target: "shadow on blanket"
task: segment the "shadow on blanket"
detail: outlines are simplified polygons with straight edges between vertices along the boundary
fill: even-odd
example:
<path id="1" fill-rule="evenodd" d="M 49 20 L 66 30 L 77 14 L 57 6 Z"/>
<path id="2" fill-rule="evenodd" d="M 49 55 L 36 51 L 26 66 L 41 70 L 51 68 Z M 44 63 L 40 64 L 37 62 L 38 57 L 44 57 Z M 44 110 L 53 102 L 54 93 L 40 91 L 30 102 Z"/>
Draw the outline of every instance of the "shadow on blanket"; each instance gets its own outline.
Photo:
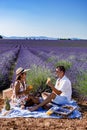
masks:
<path id="1" fill-rule="evenodd" d="M 60 106 L 53 104 L 52 103 L 52 107 L 51 109 L 53 110 L 51 114 L 47 114 L 47 110 L 44 110 L 42 107 L 40 108 L 36 111 L 31 112 L 27 109 L 29 108 L 23 109 L 22 109 L 19 107 L 11 105 L 11 110 L 9 111 L 7 111 L 3 108 L 1 112 L 0 113 L 0 118 L 7 118 L 22 117 L 26 117 L 41 118 L 59 118 L 57 119 L 64 118 L 72 118 L 70 119 L 77 118 L 81 118 L 82 116 L 80 110 L 79 112 L 79 107 L 76 102 L 77 101 L 71 101 L 71 103 L 69 104 L 67 104 Z"/>

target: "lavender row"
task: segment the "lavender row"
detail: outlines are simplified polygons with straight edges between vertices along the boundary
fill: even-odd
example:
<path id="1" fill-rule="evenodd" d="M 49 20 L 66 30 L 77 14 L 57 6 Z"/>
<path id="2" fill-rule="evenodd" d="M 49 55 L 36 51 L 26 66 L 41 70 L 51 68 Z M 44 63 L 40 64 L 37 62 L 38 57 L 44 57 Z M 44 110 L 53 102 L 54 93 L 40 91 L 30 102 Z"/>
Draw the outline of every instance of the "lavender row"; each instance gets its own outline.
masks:
<path id="1" fill-rule="evenodd" d="M 42 54 L 42 57 L 46 57 L 49 58 L 47 57 L 54 59 L 52 60 L 54 63 L 62 60 L 70 61 L 74 66 L 78 66 L 79 69 L 85 70 L 87 65 L 87 48 L 76 47 L 72 48 L 74 47 L 64 47 L 66 48 L 62 47 L 55 47 L 57 48 L 53 47 L 52 48 L 44 48 L 44 51 L 42 51 L 43 50 L 39 48 L 39 50 L 36 50 L 37 55 L 38 54 Z M 47 49 L 48 51 L 47 53 L 45 50 Z M 34 54 L 35 52 L 35 47 L 34 49 Z"/>
<path id="2" fill-rule="evenodd" d="M 20 66 L 24 68 L 30 68 L 34 65 L 47 67 L 46 66 L 46 64 L 42 59 L 35 55 L 30 51 L 29 50 L 28 48 L 22 45 L 21 44 L 20 52 L 18 56 L 18 59 L 16 64 L 15 69 L 14 71 L 16 71 L 16 69 L 20 67 Z M 14 81 L 16 75 L 14 74 L 16 73 L 14 73 L 13 80 Z"/>
<path id="3" fill-rule="evenodd" d="M 9 50 L 14 49 L 18 47 L 20 45 L 14 44 L 9 43 L 11 44 L 8 43 L 2 43 L 4 44 L 0 44 L 0 54 L 5 53 L 7 51 L 11 51 Z"/>
<path id="4" fill-rule="evenodd" d="M 67 74 L 70 78 L 73 84 L 76 82 L 77 78 L 77 77 L 81 71 L 86 71 L 87 69 L 87 48 L 77 47 L 53 47 L 52 48 L 50 47 L 51 48 L 46 47 L 40 48 L 42 47 L 32 47 L 32 48 L 28 46 L 28 49 L 34 54 L 38 56 L 36 57 L 39 57 L 45 61 L 43 62 L 47 62 L 47 59 L 51 58 L 49 59 L 52 59 L 48 62 L 52 62 L 51 63 L 49 67 L 51 69 L 55 67 L 53 67 L 57 61 L 58 62 L 59 62 L 63 60 L 66 61 L 71 62 L 72 65 L 70 69 L 67 73 Z"/>
<path id="5" fill-rule="evenodd" d="M 1 60 L 0 65 L 0 90 L 1 90 L 7 87 L 6 85 L 10 83 L 10 80 L 9 82 L 10 79 L 9 80 L 10 77 L 9 73 L 10 75 L 10 71 L 12 71 L 11 68 L 13 64 L 14 66 L 15 60 L 16 60 L 19 49 L 20 48 L 15 48 L 17 49 L 13 49 L 9 51 L 5 51 L 7 52 L 1 54 L 0 57 L 0 62 Z"/>

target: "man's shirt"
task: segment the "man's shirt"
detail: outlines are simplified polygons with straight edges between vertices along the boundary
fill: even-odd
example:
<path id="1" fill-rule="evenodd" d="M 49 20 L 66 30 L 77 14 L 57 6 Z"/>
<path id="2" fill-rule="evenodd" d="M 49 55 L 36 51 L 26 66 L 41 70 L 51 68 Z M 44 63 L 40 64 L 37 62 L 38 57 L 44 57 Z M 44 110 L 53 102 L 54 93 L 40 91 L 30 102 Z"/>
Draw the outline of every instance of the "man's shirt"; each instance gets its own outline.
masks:
<path id="1" fill-rule="evenodd" d="M 62 96 L 68 97 L 66 98 L 70 101 L 71 100 L 72 92 L 71 81 L 65 76 L 64 76 L 60 79 L 58 78 L 56 82 L 55 87 L 56 89 L 61 91 L 62 93 L 59 95 Z"/>

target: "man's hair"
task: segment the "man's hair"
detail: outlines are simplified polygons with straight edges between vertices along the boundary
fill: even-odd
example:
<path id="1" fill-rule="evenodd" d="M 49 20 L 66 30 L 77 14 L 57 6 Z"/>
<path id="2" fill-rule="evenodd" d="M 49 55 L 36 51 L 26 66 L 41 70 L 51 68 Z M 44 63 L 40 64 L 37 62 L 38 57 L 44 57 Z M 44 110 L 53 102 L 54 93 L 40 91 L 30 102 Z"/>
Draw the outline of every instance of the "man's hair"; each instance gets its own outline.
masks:
<path id="1" fill-rule="evenodd" d="M 64 66 L 57 66 L 56 68 L 58 69 L 59 67 L 59 70 L 64 72 L 65 74 L 65 70 L 66 71 Z"/>

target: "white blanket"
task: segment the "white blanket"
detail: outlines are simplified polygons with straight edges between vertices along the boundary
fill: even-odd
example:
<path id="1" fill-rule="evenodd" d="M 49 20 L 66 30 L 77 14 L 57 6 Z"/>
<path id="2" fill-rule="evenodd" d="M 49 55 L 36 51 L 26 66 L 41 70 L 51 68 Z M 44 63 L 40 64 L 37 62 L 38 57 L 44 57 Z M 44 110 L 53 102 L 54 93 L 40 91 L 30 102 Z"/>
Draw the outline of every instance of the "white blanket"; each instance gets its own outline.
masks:
<path id="1" fill-rule="evenodd" d="M 42 118 L 64 118 L 62 117 L 64 116 L 60 115 L 54 113 L 51 115 L 47 115 L 46 113 L 47 111 L 41 108 L 40 108 L 36 111 L 31 112 L 27 109 L 22 109 L 19 107 L 15 107 L 13 105 L 10 111 L 7 111 L 3 108 L 1 112 L 0 113 L 0 118 L 7 118 L 22 117 L 27 117 Z M 77 102 L 73 102 L 69 105 L 75 106 L 76 108 L 71 114 L 66 117 L 69 118 L 81 118 L 82 116 L 81 117 L 81 112 L 79 112 L 78 107 L 76 103 Z M 61 109 L 58 110 L 61 111 Z"/>

